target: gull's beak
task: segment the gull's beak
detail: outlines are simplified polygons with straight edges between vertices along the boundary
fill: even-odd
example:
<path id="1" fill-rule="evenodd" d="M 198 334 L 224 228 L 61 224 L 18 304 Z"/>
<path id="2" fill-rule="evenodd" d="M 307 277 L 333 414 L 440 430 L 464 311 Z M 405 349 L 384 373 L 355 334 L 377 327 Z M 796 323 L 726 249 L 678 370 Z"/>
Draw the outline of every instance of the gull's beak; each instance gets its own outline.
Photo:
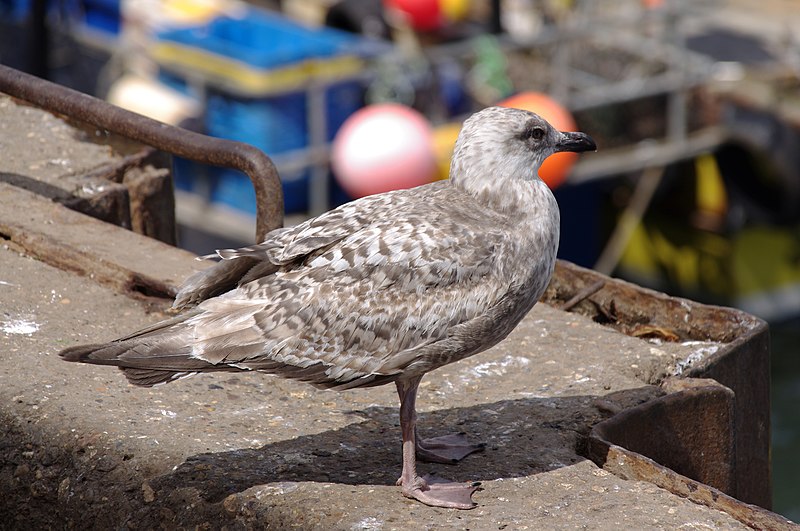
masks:
<path id="1" fill-rule="evenodd" d="M 555 149 L 556 152 L 575 152 L 596 151 L 596 145 L 593 139 L 585 133 L 579 132 L 561 132 L 561 136 L 556 144 Z"/>

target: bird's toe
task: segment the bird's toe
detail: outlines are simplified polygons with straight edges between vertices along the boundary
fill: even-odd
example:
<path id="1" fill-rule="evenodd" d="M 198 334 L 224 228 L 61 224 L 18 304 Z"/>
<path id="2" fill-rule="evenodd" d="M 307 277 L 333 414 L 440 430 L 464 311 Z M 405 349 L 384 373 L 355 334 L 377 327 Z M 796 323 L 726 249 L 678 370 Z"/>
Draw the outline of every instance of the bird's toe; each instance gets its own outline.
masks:
<path id="1" fill-rule="evenodd" d="M 480 489 L 480 482 L 464 483 L 458 483 L 427 475 L 423 478 L 417 478 L 407 486 L 402 484 L 402 492 L 404 496 L 417 500 L 429 506 L 458 509 L 466 510 L 474 508 L 477 504 L 472 499 L 472 494 Z"/>

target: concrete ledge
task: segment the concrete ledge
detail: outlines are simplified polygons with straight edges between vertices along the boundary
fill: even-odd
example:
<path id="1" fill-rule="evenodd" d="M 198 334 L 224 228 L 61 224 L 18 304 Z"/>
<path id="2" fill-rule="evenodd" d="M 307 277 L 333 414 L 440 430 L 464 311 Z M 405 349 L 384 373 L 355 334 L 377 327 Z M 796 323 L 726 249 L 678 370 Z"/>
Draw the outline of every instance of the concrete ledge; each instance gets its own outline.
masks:
<path id="1" fill-rule="evenodd" d="M 290 526 L 333 529 L 419 528 L 437 523 L 449 527 L 559 528 L 585 525 L 594 528 L 673 528 L 687 522 L 732 529 L 745 527 L 730 515 L 695 504 L 647 482 L 621 479 L 584 458 L 588 431 L 605 417 L 665 394 L 650 382 L 684 364 L 702 349 L 695 343 L 664 348 L 545 305 L 538 305 L 506 342 L 485 353 L 435 372 L 424 379 L 420 399 L 420 428 L 431 436 L 461 429 L 490 444 L 485 453 L 472 456 L 457 466 L 425 465 L 427 471 L 458 480 L 481 480 L 484 486 L 475 511 L 459 512 L 430 508 L 402 498 L 393 483 L 400 470 L 396 396 L 390 387 L 339 393 L 318 391 L 306 385 L 255 374 L 205 375 L 155 389 L 132 388 L 116 370 L 62 363 L 54 353 L 71 344 L 109 339 L 164 317 L 149 305 L 82 277 L 52 267 L 6 246 L 0 253 L 5 363 L 1 367 L 0 414 L 4 427 L 0 481 L 5 494 L 1 511 L 14 517 L 17 525 L 79 527 L 219 526 L 281 528 Z M 150 258 L 154 269 L 174 251 L 166 247 Z"/>

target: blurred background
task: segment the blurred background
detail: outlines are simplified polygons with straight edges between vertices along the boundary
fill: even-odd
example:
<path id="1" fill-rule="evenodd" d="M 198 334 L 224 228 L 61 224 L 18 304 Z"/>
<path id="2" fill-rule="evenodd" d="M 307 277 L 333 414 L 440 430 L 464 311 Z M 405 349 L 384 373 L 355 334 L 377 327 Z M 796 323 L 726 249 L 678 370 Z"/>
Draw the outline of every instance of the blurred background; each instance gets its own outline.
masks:
<path id="1" fill-rule="evenodd" d="M 553 190 L 562 209 L 561 258 L 679 296 L 740 308 L 770 321 L 772 333 L 774 510 L 800 522 L 800 281 L 800 6 L 793 0 L 252 0 L 0 0 L 0 62 L 175 125 L 256 145 L 273 158 L 282 176 L 288 223 L 294 223 L 356 197 L 447 178 L 450 154 L 462 120 L 477 109 L 497 104 L 527 108 L 541 114 L 562 130 L 583 130 L 595 138 L 600 152 L 579 160 L 572 154 L 550 159 L 540 173 Z M 175 159 L 174 168 L 180 245 L 202 255 L 213 249 L 250 244 L 256 203 L 248 177 L 236 172 Z"/>

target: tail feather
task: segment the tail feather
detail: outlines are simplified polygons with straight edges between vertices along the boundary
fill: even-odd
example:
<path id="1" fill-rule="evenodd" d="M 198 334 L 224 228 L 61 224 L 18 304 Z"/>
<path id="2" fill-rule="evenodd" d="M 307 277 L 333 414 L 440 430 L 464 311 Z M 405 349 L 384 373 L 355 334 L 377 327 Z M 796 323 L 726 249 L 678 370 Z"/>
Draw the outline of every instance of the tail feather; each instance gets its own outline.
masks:
<path id="1" fill-rule="evenodd" d="M 66 348 L 58 354 L 64 361 L 108 365 L 119 365 L 113 361 L 128 349 L 120 346 L 120 343 L 109 343 L 107 344 L 96 344 L 82 345 Z"/>
<path id="2" fill-rule="evenodd" d="M 198 372 L 179 372 L 159 370 L 130 368 L 124 367 L 120 367 L 120 369 L 131 384 L 143 387 L 152 387 L 156 385 L 165 384 L 180 379 L 195 375 Z"/>
<path id="3" fill-rule="evenodd" d="M 63 360 L 71 362 L 78 362 L 101 365 L 115 365 L 120 368 L 130 383 L 137 386 L 150 387 L 158 384 L 165 383 L 178 379 L 183 376 L 187 376 L 194 373 L 125 367 L 125 360 L 119 359 L 120 355 L 129 350 L 120 343 L 84 345 L 67 348 L 58 354 Z"/>
<path id="4" fill-rule="evenodd" d="M 194 356 L 191 344 L 193 335 L 191 328 L 183 325 L 186 320 L 197 314 L 197 309 L 168 320 L 160 322 L 123 338 L 108 343 L 74 346 L 63 350 L 58 354 L 64 361 L 119 367 L 131 384 L 148 387 L 169 382 L 203 371 L 236 370 L 223 366 L 219 366 Z"/>
<path id="5" fill-rule="evenodd" d="M 66 349 L 58 354 L 66 361 L 119 367 L 132 385 L 148 387 L 177 380 L 203 371 L 216 370 L 231 370 L 224 367 L 218 367 L 199 359 L 191 357 L 188 351 L 154 355 L 151 348 L 145 348 L 139 343 L 135 341 L 122 341 L 105 344 L 83 345 Z M 145 352 L 137 352 L 137 348 Z"/>
<path id="6" fill-rule="evenodd" d="M 116 342 L 121 342 L 147 336 L 165 335 L 168 328 L 172 328 L 173 332 L 178 332 L 181 324 L 200 313 L 196 308 L 166 320 L 161 321 L 147 327 L 138 330 L 124 337 L 117 339 Z"/>
<path id="7" fill-rule="evenodd" d="M 123 368 L 184 372 L 214 369 L 214 365 L 204 360 L 192 356 L 190 346 L 167 342 L 163 342 L 151 344 L 136 340 L 114 341 L 106 344 L 83 345 L 66 349 L 59 354 L 65 361 L 86 363 L 91 364 L 117 366 Z"/>

